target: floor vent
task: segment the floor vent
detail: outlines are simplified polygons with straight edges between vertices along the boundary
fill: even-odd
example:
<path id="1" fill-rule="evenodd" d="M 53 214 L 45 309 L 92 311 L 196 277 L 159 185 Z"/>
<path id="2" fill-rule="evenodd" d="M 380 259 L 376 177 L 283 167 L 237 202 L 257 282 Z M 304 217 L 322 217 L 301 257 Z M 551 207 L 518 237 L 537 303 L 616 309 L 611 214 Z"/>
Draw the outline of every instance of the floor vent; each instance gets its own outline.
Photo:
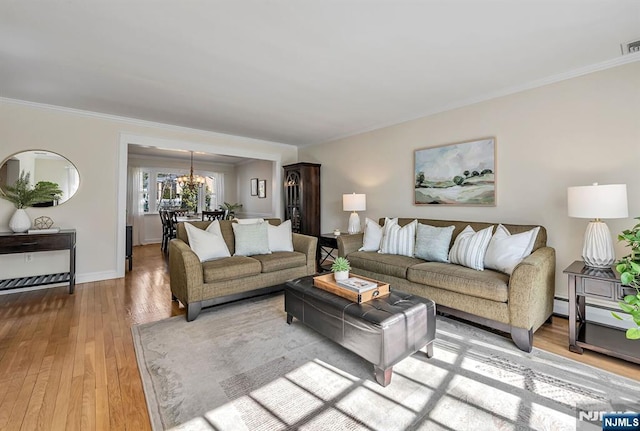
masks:
<path id="1" fill-rule="evenodd" d="M 640 39 L 635 40 L 627 42 L 621 44 L 622 53 L 623 55 L 636 53 L 640 52 Z"/>

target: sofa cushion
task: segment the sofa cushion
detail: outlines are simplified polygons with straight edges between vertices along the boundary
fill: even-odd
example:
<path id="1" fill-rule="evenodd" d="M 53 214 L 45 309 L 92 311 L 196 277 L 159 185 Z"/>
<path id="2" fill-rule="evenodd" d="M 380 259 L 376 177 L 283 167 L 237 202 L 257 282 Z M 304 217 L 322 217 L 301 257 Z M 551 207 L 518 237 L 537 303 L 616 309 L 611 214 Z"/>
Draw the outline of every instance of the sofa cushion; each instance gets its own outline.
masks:
<path id="1" fill-rule="evenodd" d="M 221 233 L 220 226 L 217 220 L 209 225 L 205 231 L 188 223 L 184 225 L 189 240 L 189 244 L 191 248 L 198 257 L 201 262 L 217 259 L 224 258 L 231 256 L 227 246 Z"/>
<path id="2" fill-rule="evenodd" d="M 414 221 L 402 227 L 401 227 L 396 223 L 392 223 L 387 227 L 385 224 L 384 233 L 380 247 L 379 253 L 386 254 L 402 255 L 410 257 L 414 256 L 417 220 Z"/>
<path id="3" fill-rule="evenodd" d="M 290 268 L 303 267 L 306 265 L 306 256 L 304 253 L 296 252 L 281 252 L 274 252 L 270 254 L 256 255 L 252 256 L 252 258 L 258 260 L 261 264 L 262 268 L 261 272 L 265 273 L 274 272 Z"/>
<path id="4" fill-rule="evenodd" d="M 385 227 L 381 226 L 373 220 L 365 217 L 365 227 L 363 237 L 363 245 L 358 251 L 379 251 L 384 229 Z"/>
<path id="5" fill-rule="evenodd" d="M 262 223 L 244 224 L 233 223 L 232 226 L 235 238 L 235 251 L 234 255 L 243 256 L 249 256 L 270 253 L 268 235 L 268 224 L 263 222 Z"/>
<path id="6" fill-rule="evenodd" d="M 484 264 L 485 268 L 494 269 L 507 274 L 511 274 L 516 266 L 525 258 L 530 255 L 540 228 L 538 227 L 528 231 L 517 234 L 511 234 L 508 229 L 501 224 L 499 224 L 490 242 L 485 255 L 485 260 Z"/>
<path id="7" fill-rule="evenodd" d="M 484 257 L 488 246 L 492 236 L 493 226 L 488 227 L 477 232 L 470 226 L 467 226 L 456 238 L 452 247 L 449 253 L 449 259 L 451 263 L 457 264 L 481 271 L 484 269 Z"/>
<path id="8" fill-rule="evenodd" d="M 441 227 L 436 227 L 420 223 L 417 225 L 415 251 L 414 256 L 428 261 L 449 263 L 448 255 L 451 238 L 455 226 Z"/>
<path id="9" fill-rule="evenodd" d="M 355 251 L 357 252 L 350 253 L 347 257 L 353 269 L 362 269 L 390 276 L 402 278 L 406 278 L 407 274 L 407 269 L 412 266 L 424 262 L 423 260 L 411 257 L 398 255 L 382 254 L 375 252 Z"/>
<path id="10" fill-rule="evenodd" d="M 271 252 L 283 251 L 286 252 L 293 252 L 294 250 L 292 238 L 292 229 L 291 220 L 287 220 L 278 226 L 268 225 L 268 244 Z"/>
<path id="11" fill-rule="evenodd" d="M 479 271 L 466 267 L 451 264 L 435 262 L 426 262 L 412 266 L 408 269 L 406 277 L 409 281 L 460 293 L 471 296 L 492 300 L 498 302 L 507 302 L 508 298 L 508 290 L 509 276 L 500 272 L 489 270 Z"/>
<path id="12" fill-rule="evenodd" d="M 228 258 L 204 262 L 202 263 L 204 283 L 208 283 L 245 277 L 260 274 L 262 265 L 258 260 L 249 257 L 241 256 L 233 256 Z"/>

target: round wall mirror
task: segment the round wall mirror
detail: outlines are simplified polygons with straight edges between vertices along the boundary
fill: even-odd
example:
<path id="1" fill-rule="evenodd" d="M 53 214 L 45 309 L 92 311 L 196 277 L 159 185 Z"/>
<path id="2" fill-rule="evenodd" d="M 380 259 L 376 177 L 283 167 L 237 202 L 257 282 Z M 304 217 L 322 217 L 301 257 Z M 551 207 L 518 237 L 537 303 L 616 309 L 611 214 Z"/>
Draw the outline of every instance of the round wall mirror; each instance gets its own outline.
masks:
<path id="1" fill-rule="evenodd" d="M 55 183 L 62 192 L 61 195 L 51 201 L 33 205 L 40 207 L 58 205 L 67 201 L 75 194 L 79 186 L 79 175 L 75 166 L 66 158 L 56 153 L 42 150 L 32 150 L 30 151 L 25 151 L 14 154 L 5 159 L 0 166 L 0 188 L 5 192 L 7 185 L 12 186 L 19 179 L 21 172 L 29 173 L 31 185 L 35 187 L 39 182 L 48 182 Z"/>

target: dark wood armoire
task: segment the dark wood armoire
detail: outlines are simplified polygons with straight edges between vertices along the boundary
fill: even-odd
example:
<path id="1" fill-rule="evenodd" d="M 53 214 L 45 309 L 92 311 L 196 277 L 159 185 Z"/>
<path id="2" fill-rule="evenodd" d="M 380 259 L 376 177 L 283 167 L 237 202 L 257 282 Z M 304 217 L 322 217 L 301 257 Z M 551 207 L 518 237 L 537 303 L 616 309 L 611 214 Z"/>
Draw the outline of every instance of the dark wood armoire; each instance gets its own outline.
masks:
<path id="1" fill-rule="evenodd" d="M 284 220 L 291 220 L 293 232 L 319 237 L 320 233 L 320 164 L 302 162 L 283 166 L 284 170 Z"/>

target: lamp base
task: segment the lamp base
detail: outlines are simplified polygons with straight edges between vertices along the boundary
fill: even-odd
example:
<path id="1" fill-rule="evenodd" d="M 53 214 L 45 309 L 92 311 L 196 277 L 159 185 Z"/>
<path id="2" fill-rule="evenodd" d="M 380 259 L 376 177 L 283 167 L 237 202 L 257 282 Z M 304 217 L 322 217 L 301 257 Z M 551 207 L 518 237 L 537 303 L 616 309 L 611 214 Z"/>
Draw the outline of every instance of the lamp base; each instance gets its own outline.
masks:
<path id="1" fill-rule="evenodd" d="M 601 221 L 591 221 L 587 227 L 585 234 L 582 256 L 586 266 L 597 268 L 609 268 L 615 261 L 615 251 L 610 232 L 606 224 Z"/>
<path id="2" fill-rule="evenodd" d="M 348 229 L 348 233 L 351 234 L 359 233 L 361 230 L 360 220 L 359 215 L 354 211 L 350 214 Z"/>

